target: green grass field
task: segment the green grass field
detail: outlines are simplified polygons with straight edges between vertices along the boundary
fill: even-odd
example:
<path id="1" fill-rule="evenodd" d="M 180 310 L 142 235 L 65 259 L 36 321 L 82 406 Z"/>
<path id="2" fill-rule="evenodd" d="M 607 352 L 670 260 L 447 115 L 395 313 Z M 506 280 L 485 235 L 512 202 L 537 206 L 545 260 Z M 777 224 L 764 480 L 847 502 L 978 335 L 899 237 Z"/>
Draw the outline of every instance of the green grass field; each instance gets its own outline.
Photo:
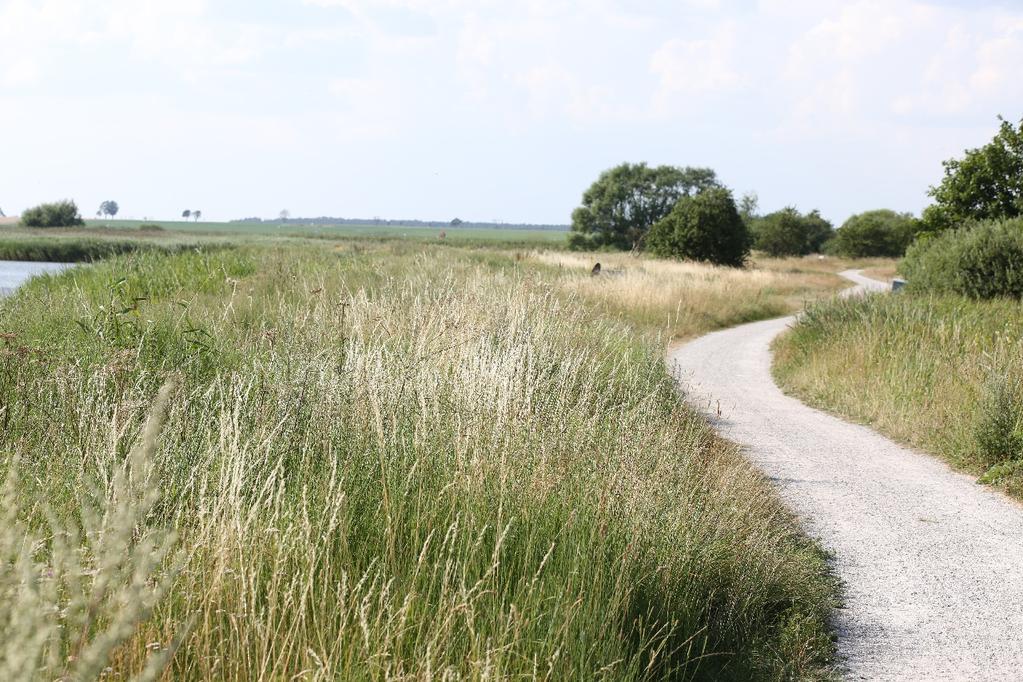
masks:
<path id="1" fill-rule="evenodd" d="M 87 226 L 97 228 L 134 230 L 143 225 L 158 225 L 169 231 L 193 233 L 270 236 L 298 236 L 332 238 L 382 238 L 424 241 L 440 240 L 440 232 L 446 232 L 445 241 L 462 242 L 545 244 L 560 245 L 566 242 L 568 233 L 563 231 L 518 229 L 493 229 L 453 227 L 445 228 L 406 227 L 379 225 L 311 225 L 251 222 L 247 223 L 177 221 L 153 221 L 87 220 Z"/>
<path id="2" fill-rule="evenodd" d="M 0 306 L 0 464 L 11 482 L 0 523 L 0 558 L 19 572 L 0 573 L 0 640 L 12 643 L 9 678 L 128 676 L 150 666 L 170 679 L 276 680 L 280 679 L 507 678 L 646 680 L 819 678 L 830 674 L 832 646 L 826 623 L 836 592 L 823 560 L 757 472 L 680 402 L 662 357 L 667 338 L 790 309 L 792 296 L 831 290 L 834 275 L 802 271 L 798 261 L 746 271 L 649 261 L 608 264 L 637 273 L 591 279 L 586 259 L 563 261 L 506 249 L 463 249 L 401 241 L 279 241 L 211 251 L 136 252 L 33 281 Z M 682 298 L 647 294 L 675 281 Z"/>

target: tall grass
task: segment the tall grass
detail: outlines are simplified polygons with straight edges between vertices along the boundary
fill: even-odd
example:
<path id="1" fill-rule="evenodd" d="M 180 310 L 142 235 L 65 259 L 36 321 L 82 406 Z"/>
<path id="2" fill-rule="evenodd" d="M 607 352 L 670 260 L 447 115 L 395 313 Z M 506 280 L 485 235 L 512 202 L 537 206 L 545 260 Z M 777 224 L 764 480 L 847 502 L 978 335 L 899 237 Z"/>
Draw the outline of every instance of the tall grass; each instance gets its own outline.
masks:
<path id="1" fill-rule="evenodd" d="M 6 347 L 0 357 L 0 451 L 16 456 L 22 526 L 76 523 L 88 480 L 108 480 L 120 470 L 158 388 L 173 378 L 163 432 L 153 448 L 153 484 L 161 494 L 145 515 L 147 527 L 175 529 L 174 549 L 182 558 L 168 591 L 107 659 L 112 674 L 131 675 L 147 666 L 149 649 L 183 638 L 166 674 L 173 679 L 777 679 L 826 675 L 831 646 L 825 623 L 833 592 L 822 562 L 751 466 L 679 403 L 663 363 L 659 339 L 603 314 L 580 297 L 566 298 L 556 275 L 501 255 L 460 254 L 444 249 L 415 252 L 380 244 L 337 251 L 255 249 L 174 255 L 138 254 L 32 282 L 0 307 Z M 36 676 L 53 678 L 60 668 L 42 661 Z M 33 501 L 47 499 L 48 514 Z"/>
<path id="2" fill-rule="evenodd" d="M 141 252 L 173 253 L 190 249 L 199 248 L 199 244 L 178 242 L 174 243 L 164 243 L 151 241 L 71 236 L 54 237 L 44 236 L 32 236 L 0 235 L 0 260 L 68 263 L 91 262 L 120 255 Z M 201 247 L 207 249 L 224 247 L 208 244 Z"/>
<path id="3" fill-rule="evenodd" d="M 24 524 L 16 471 L 9 471 L 3 496 L 0 523 L 0 679 L 24 680 L 42 677 L 76 680 L 99 679 L 114 671 L 108 664 L 115 651 L 134 635 L 138 623 L 148 617 L 171 583 L 174 560 L 165 561 L 172 538 L 159 529 L 147 527 L 147 517 L 158 497 L 153 474 L 152 455 L 168 393 L 165 387 L 137 445 L 121 465 L 112 468 L 109 483 L 82 490 L 84 499 L 77 522 L 69 523 L 48 519 L 45 537 Z M 157 680 L 168 666 L 181 637 L 146 647 L 148 654 L 140 658 L 140 680 Z"/>
<path id="4" fill-rule="evenodd" d="M 952 295 L 901 295 L 873 296 L 861 300 L 833 301 L 810 308 L 793 331 L 778 341 L 776 351 L 775 373 L 787 388 L 815 404 L 868 423 L 899 440 L 945 456 L 952 463 L 1018 495 L 1023 494 L 1023 314 L 1020 304 L 1011 300 L 977 301 Z"/>

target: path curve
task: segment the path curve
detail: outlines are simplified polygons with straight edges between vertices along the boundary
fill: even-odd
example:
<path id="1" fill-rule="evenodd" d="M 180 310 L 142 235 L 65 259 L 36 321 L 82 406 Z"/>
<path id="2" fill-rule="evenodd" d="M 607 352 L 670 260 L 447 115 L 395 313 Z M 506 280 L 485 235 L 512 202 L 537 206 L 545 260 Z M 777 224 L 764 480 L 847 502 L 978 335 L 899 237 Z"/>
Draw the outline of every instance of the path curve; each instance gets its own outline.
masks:
<path id="1" fill-rule="evenodd" d="M 794 322 L 794 316 L 749 324 L 704 336 L 669 352 L 668 361 L 689 402 L 709 417 L 721 435 L 742 445 L 749 459 L 770 478 L 791 510 L 801 518 L 806 531 L 834 555 L 833 567 L 843 583 L 844 605 L 835 615 L 839 652 L 847 678 L 877 680 L 1023 680 L 1023 507 L 955 472 L 936 458 L 902 447 L 866 427 L 851 424 L 807 406 L 781 392 L 771 377 L 770 342 Z M 846 271 L 841 275 L 857 284 L 847 294 L 887 287 L 863 276 L 860 271 Z"/>

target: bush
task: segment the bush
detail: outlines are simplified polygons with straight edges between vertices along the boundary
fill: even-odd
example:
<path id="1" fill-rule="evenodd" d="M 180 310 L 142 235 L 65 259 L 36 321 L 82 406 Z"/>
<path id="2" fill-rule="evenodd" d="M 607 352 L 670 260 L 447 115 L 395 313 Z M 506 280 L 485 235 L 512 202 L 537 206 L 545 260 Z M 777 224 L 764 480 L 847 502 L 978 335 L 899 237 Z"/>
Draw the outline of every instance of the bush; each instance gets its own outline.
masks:
<path id="1" fill-rule="evenodd" d="M 1023 298 L 1023 219 L 1005 221 L 993 221 L 978 223 L 971 227 L 922 237 L 909 248 L 901 267 L 911 290 L 954 293 L 977 299 L 987 299 L 999 297 Z"/>
<path id="2" fill-rule="evenodd" d="M 679 200 L 667 216 L 655 224 L 648 235 L 647 242 L 650 251 L 656 255 L 682 258 L 738 267 L 744 264 L 749 254 L 749 232 L 739 214 L 730 191 L 723 188 L 713 188 Z"/>
<path id="3" fill-rule="evenodd" d="M 26 210 L 21 217 L 21 224 L 26 227 L 38 227 L 42 228 L 55 227 L 69 227 L 84 226 L 84 222 L 81 217 L 74 201 L 70 200 L 64 200 L 56 202 L 42 204 Z"/>
<path id="4" fill-rule="evenodd" d="M 782 256 L 805 255 L 821 251 L 834 234 L 831 223 L 823 218 L 816 210 L 804 215 L 791 206 L 758 219 L 753 224 L 754 248 L 773 256 Z"/>
<path id="5" fill-rule="evenodd" d="M 910 214 L 883 209 L 864 212 L 850 217 L 837 231 L 829 249 L 834 254 L 852 258 L 869 257 L 902 257 L 918 231 L 918 221 Z"/>
<path id="6" fill-rule="evenodd" d="M 992 467 L 1010 461 L 1023 459 L 1023 382 L 1018 378 L 1003 376 L 993 376 L 989 382 L 981 408 L 980 419 L 975 431 L 975 436 L 978 448 L 978 456 L 985 465 Z"/>

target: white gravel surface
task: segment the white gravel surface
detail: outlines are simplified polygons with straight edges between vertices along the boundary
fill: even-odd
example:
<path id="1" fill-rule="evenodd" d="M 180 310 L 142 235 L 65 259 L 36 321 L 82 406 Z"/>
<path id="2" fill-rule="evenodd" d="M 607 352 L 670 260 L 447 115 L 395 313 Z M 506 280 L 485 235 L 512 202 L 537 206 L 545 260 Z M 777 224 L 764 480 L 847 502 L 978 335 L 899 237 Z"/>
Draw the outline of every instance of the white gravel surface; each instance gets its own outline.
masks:
<path id="1" fill-rule="evenodd" d="M 772 379 L 769 343 L 795 321 L 790 317 L 749 324 L 707 335 L 669 352 L 668 360 L 689 401 L 707 415 L 721 434 L 744 447 L 748 457 L 770 478 L 789 507 L 802 519 L 806 531 L 834 555 L 834 569 L 844 585 L 843 606 L 834 616 L 844 675 L 850 679 L 887 680 L 1023 680 L 1023 506 L 974 482 L 935 458 L 900 446 L 866 427 L 852 424 L 806 406 L 781 392 Z M 888 287 L 854 271 L 840 273 L 857 284 L 847 294 Z"/>

